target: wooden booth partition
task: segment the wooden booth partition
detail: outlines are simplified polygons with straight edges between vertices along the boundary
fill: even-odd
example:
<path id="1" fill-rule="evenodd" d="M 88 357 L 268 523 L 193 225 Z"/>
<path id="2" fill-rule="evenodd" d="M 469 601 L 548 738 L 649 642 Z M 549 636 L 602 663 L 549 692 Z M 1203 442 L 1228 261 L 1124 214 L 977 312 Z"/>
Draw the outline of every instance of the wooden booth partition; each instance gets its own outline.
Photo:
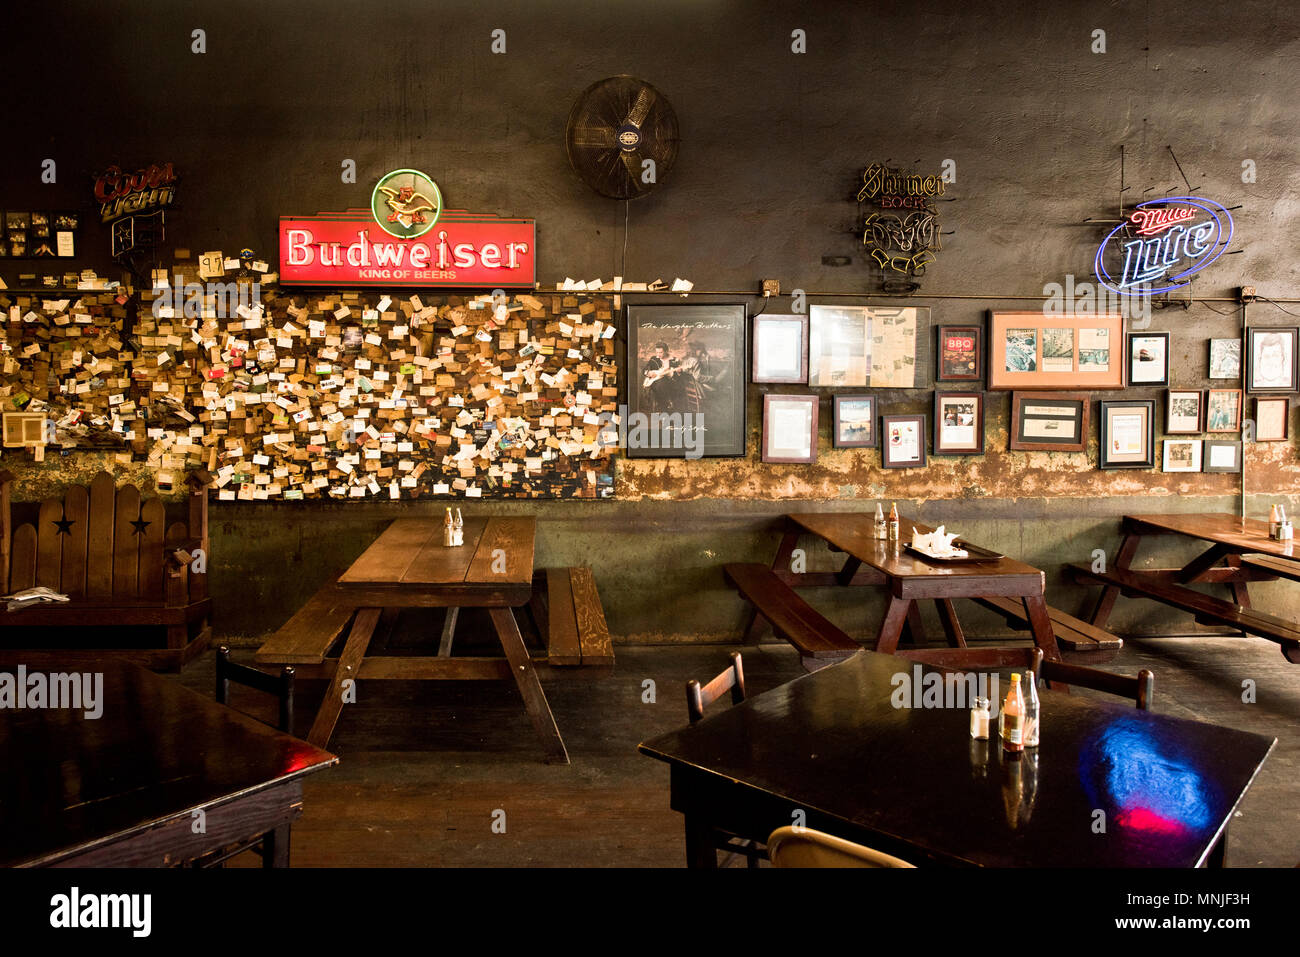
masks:
<path id="1" fill-rule="evenodd" d="M 134 484 L 116 488 L 109 472 L 100 472 L 89 486 L 69 486 L 62 499 L 50 498 L 40 503 L 37 521 L 15 527 L 11 504 L 12 472 L 0 472 L 0 582 L 9 596 L 42 586 L 68 599 L 27 603 L 10 600 L 8 609 L 0 613 L 0 628 L 18 630 L 5 635 L 5 645 L 51 650 L 50 637 L 39 633 L 42 629 L 165 628 L 165 647 L 110 647 L 78 641 L 75 645 L 156 668 L 177 669 L 204 649 L 210 637 L 210 613 L 206 569 L 209 552 L 207 497 L 213 476 L 201 469 L 189 474 L 188 522 L 167 523 L 164 505 L 160 498 L 142 498 Z"/>

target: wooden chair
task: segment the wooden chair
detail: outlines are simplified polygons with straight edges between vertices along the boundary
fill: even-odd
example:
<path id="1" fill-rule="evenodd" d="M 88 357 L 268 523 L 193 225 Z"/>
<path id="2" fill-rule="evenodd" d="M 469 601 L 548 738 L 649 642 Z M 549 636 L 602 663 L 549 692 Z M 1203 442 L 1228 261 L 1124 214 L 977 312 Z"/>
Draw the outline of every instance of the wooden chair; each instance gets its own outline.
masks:
<path id="1" fill-rule="evenodd" d="M 207 498 L 213 475 L 198 469 L 186 478 L 191 491 L 187 522 L 167 523 L 163 501 L 157 498 L 143 499 L 133 484 L 116 489 L 112 475 L 101 471 L 88 486 L 71 485 L 62 497 L 41 501 L 36 523 L 15 526 L 10 501 L 13 474 L 0 471 L 0 592 L 10 593 L 42 585 L 70 597 L 68 602 L 44 603 L 0 616 L 0 628 L 24 629 L 158 626 L 165 629 L 165 648 L 107 648 L 95 653 L 129 660 L 150 667 L 177 670 L 206 648 L 210 635 L 206 565 L 210 562 Z M 44 650 L 52 646 L 35 638 Z"/>
<path id="2" fill-rule="evenodd" d="M 215 699 L 219 703 L 227 706 L 230 681 L 276 696 L 279 702 L 279 720 L 276 727 L 287 734 L 293 735 L 294 671 L 292 667 L 286 665 L 278 675 L 271 675 L 257 669 L 235 663 L 230 660 L 228 647 L 222 646 L 217 650 L 216 663 L 216 680 Z"/>
<path id="3" fill-rule="evenodd" d="M 229 647 L 221 646 L 216 655 L 215 697 L 218 703 L 228 706 L 229 686 L 231 681 L 276 696 L 279 703 L 279 719 L 276 727 L 287 734 L 293 734 L 294 669 L 286 665 L 278 675 L 271 675 L 231 661 Z M 275 867 L 275 856 L 279 856 L 284 866 L 288 865 L 290 833 L 290 825 L 286 824 L 275 831 L 267 832 L 225 847 L 194 861 L 194 867 L 209 868 L 223 866 L 226 861 L 240 854 L 251 851 L 261 856 L 263 868 Z"/>
<path id="4" fill-rule="evenodd" d="M 729 690 L 733 704 L 739 704 L 745 700 L 744 679 L 742 657 L 739 652 L 734 652 L 730 655 L 732 663 L 730 667 L 702 687 L 697 680 L 689 680 L 686 685 L 686 692 L 688 715 L 691 724 L 696 723 L 703 718 L 705 709 Z"/>
<path id="5" fill-rule="evenodd" d="M 745 693 L 742 657 L 739 652 L 732 652 L 730 667 L 702 686 L 695 680 L 687 681 L 686 688 L 688 718 L 692 725 L 703 719 L 705 709 L 729 691 L 733 705 L 744 701 Z M 725 867 L 735 853 L 746 857 L 747 867 L 756 868 L 760 859 L 767 856 L 760 846 L 749 840 L 719 829 L 713 829 L 714 844 L 717 849 L 728 852 L 729 856 L 722 861 Z"/>
<path id="6" fill-rule="evenodd" d="M 1140 710 L 1150 710 L 1154 693 L 1154 675 L 1152 671 L 1143 668 L 1136 677 L 1120 675 L 1095 669 L 1060 662 L 1044 661 L 1038 675 L 1045 680 L 1084 687 L 1132 699 Z"/>
<path id="7" fill-rule="evenodd" d="M 915 866 L 901 859 L 849 841 L 810 828 L 785 826 L 773 831 L 767 842 L 768 851 L 773 867 L 794 868 L 914 868 Z"/>

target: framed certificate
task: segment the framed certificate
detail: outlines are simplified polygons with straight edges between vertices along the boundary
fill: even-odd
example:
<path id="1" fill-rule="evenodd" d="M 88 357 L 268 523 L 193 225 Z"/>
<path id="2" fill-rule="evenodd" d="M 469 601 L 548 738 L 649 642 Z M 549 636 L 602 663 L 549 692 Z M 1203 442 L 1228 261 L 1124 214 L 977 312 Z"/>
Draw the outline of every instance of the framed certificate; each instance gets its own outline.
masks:
<path id="1" fill-rule="evenodd" d="M 1122 400 L 1118 401 L 1102 401 L 1100 408 L 1100 444 L 1099 467 L 1103 469 L 1132 468 L 1154 468 L 1154 412 L 1155 404 L 1153 400 Z"/>
<path id="2" fill-rule="evenodd" d="M 984 454 L 984 394 L 977 392 L 936 392 L 934 400 L 934 428 L 933 455 L 959 455 Z"/>
<path id="3" fill-rule="evenodd" d="M 924 467 L 926 463 L 926 431 L 924 415 L 896 415 L 882 417 L 881 436 L 881 456 L 883 468 L 905 468 Z"/>
<path id="4" fill-rule="evenodd" d="M 1256 397 L 1255 402 L 1255 442 L 1277 442 L 1286 441 L 1289 437 L 1289 411 L 1290 401 L 1288 397 L 1280 396 L 1276 397 Z"/>
<path id="5" fill-rule="evenodd" d="M 1086 450 L 1089 423 L 1090 397 L 1082 393 L 1043 393 L 1017 392 L 1013 394 L 1010 449 L 1014 451 L 1046 451 L 1081 452 Z"/>
<path id="6" fill-rule="evenodd" d="M 762 443 L 762 461 L 769 463 L 811 463 L 816 462 L 819 396 L 814 395 L 781 395 L 769 394 L 764 396 Z"/>
<path id="7" fill-rule="evenodd" d="M 753 319 L 752 348 L 753 352 L 752 379 L 753 383 L 805 383 L 808 378 L 808 317 L 803 315 L 759 315 Z"/>
<path id="8" fill-rule="evenodd" d="M 1216 472 L 1235 473 L 1240 472 L 1242 467 L 1241 454 L 1242 443 L 1238 441 L 1206 439 L 1204 443 L 1203 460 L 1203 472 Z"/>

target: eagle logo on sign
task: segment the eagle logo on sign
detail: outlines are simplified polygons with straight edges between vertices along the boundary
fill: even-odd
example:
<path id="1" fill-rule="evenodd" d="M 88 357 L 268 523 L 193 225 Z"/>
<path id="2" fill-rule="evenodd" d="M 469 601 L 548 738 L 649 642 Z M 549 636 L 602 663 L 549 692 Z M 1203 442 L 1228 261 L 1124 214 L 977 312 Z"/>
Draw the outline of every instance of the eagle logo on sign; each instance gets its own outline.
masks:
<path id="1" fill-rule="evenodd" d="M 441 211 L 442 197 L 437 184 L 424 173 L 409 168 L 390 172 L 379 179 L 372 194 L 371 211 L 377 224 L 390 234 L 401 239 L 412 239 L 428 231 L 438 219 Z"/>
<path id="2" fill-rule="evenodd" d="M 423 224 L 427 222 L 424 212 L 436 210 L 437 206 L 427 197 L 410 186 L 403 186 L 396 189 L 388 187 L 379 187 L 380 191 L 389 197 L 385 203 L 392 210 L 387 218 L 387 222 L 396 222 L 408 229 L 414 224 Z"/>

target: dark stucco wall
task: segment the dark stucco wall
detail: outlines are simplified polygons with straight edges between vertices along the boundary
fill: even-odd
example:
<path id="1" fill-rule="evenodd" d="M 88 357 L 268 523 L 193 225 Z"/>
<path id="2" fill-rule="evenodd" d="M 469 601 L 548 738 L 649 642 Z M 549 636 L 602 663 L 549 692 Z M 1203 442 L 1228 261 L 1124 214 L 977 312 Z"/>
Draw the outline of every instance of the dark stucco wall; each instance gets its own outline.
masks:
<path id="1" fill-rule="evenodd" d="M 182 176 L 167 248 L 253 248 L 273 258 L 277 215 L 365 205 L 375 178 L 387 169 L 415 165 L 438 179 L 449 206 L 537 218 L 541 279 L 690 277 L 701 290 L 748 290 L 768 276 L 788 290 L 878 295 L 854 233 L 854 179 L 865 164 L 882 160 L 933 171 L 950 158 L 958 173 L 942 211 L 949 235 L 921 290 L 936 322 L 979 322 L 990 307 L 1034 308 L 1045 283 L 1088 277 L 1099 231 L 1081 220 L 1116 215 L 1123 143 L 1128 202 L 1185 188 L 1168 146 L 1200 193 L 1235 207 L 1239 254 L 1223 258 L 1195 284 L 1197 299 L 1226 299 L 1245 283 L 1278 300 L 1297 297 L 1300 8 L 1277 2 L 804 3 L 666 2 L 470 3 L 227 2 L 215 3 L 65 3 L 7 12 L 6 148 L 0 152 L 0 208 L 89 208 L 91 174 L 108 166 L 174 161 Z M 1086 597 L 1061 583 L 1059 565 L 1117 545 L 1117 516 L 1127 511 L 1237 509 L 1238 477 L 1095 473 L 1085 457 L 1005 455 L 1006 396 L 989 396 L 989 457 L 950 462 L 932 472 L 883 473 L 869 460 L 824 455 L 820 471 L 758 466 L 759 389 L 750 387 L 750 457 L 739 464 L 639 465 L 624 470 L 621 502 L 485 505 L 539 516 L 542 561 L 592 561 L 613 629 L 629 639 L 680 640 L 734 636 L 742 612 L 716 571 L 722 560 L 766 557 L 775 546 L 772 520 L 789 509 L 870 507 L 882 497 L 1048 570 L 1051 601 L 1076 612 Z M 388 520 L 428 505 L 214 506 L 213 586 L 222 634 L 251 637 L 275 627 L 319 584 L 346 565 Z M 567 167 L 561 135 L 571 102 L 591 81 L 625 71 L 654 83 L 674 104 L 683 130 L 680 162 L 659 190 L 625 208 L 590 192 Z M 1237 335 L 1241 316 L 1229 301 L 1156 311 L 1151 327 L 1174 333 L 1174 385 L 1205 388 L 1204 338 Z M 1252 510 L 1295 489 L 1294 445 L 1247 450 Z M 854 631 L 870 627 L 876 608 L 827 595 L 823 601 Z M 88 227 L 80 238 L 86 264 L 111 275 L 105 237 Z M 1179 628 L 1179 620 L 1121 609 L 1116 625 L 1144 630 Z M 929 391 L 882 395 L 890 411 L 926 411 Z M 1273 304 L 1251 306 L 1251 323 L 1297 324 Z M 57 160 L 57 183 L 40 183 L 42 159 Z M 342 160 L 356 160 L 357 184 L 339 182 Z M 506 54 L 491 53 L 492 30 L 506 30 Z M 205 30 L 207 53 L 191 53 L 192 30 Z M 806 31 L 807 53 L 790 52 L 794 29 Z M 1092 53 L 1094 30 L 1105 30 L 1106 53 Z M 824 256 L 851 256 L 848 267 L 823 266 Z M 1243 161 L 1254 161 L 1255 182 L 1242 182 Z M 13 284 L 16 264 L 0 262 L 0 275 Z M 1286 606 L 1285 591 L 1259 591 Z"/>

